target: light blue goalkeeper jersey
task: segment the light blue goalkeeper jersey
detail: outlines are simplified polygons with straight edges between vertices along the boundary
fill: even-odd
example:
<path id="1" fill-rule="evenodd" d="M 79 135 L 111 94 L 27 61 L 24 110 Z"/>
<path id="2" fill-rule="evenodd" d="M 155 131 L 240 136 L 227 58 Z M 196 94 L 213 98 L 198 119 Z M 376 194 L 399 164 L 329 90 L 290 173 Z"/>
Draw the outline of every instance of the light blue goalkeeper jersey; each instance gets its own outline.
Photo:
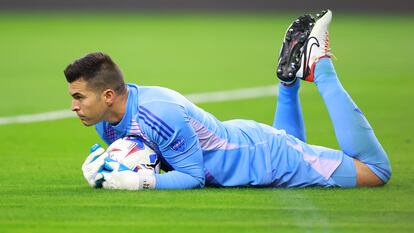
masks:
<path id="1" fill-rule="evenodd" d="M 343 154 L 339 151 L 326 151 L 327 149 L 308 145 L 280 130 L 253 121 L 243 120 L 233 120 L 221 122 L 212 115 L 193 104 L 179 93 L 166 88 L 128 84 L 128 97 L 126 111 L 121 121 L 116 126 L 106 122 L 101 122 L 96 125 L 96 130 L 104 141 L 109 145 L 117 139 L 126 136 L 133 135 L 141 137 L 157 152 L 161 155 L 161 159 L 172 171 L 156 175 L 156 189 L 182 189 L 209 186 L 263 186 L 296 187 L 314 185 L 329 186 L 333 185 L 330 177 L 341 162 Z"/>

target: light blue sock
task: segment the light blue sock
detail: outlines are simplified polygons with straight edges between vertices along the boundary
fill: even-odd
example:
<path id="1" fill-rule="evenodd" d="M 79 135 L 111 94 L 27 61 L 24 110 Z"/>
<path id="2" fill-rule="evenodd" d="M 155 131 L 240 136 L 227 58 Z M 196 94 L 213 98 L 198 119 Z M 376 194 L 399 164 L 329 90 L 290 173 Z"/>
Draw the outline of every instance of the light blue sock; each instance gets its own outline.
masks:
<path id="1" fill-rule="evenodd" d="M 356 170 L 353 158 L 346 155 L 344 155 L 340 165 L 338 167 L 331 176 L 332 179 L 335 183 L 337 185 L 344 188 L 352 188 L 357 186 L 357 181 Z"/>
<path id="2" fill-rule="evenodd" d="M 285 86 L 279 83 L 278 88 L 278 96 L 276 109 L 273 126 L 275 128 L 284 130 L 289 134 L 305 142 L 305 132 L 303 116 L 299 97 L 298 92 L 300 86 L 300 82 L 298 79 L 293 85 L 289 86 Z"/>
<path id="3" fill-rule="evenodd" d="M 342 86 L 337 76 L 330 58 L 323 58 L 316 63 L 315 72 L 315 83 L 325 103 L 334 126 L 337 139 L 341 148 L 345 154 L 355 158 L 366 164 L 382 181 L 387 182 L 391 175 L 391 169 L 387 155 L 375 135 L 373 130 L 362 112 L 353 101 L 349 95 Z"/>

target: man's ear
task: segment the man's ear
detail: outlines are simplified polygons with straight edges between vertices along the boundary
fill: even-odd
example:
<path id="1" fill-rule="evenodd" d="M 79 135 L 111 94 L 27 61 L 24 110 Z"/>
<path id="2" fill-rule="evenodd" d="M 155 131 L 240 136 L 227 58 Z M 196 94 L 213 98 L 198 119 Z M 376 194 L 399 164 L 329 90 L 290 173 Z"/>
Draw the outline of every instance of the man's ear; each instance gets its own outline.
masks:
<path id="1" fill-rule="evenodd" d="M 115 97 L 115 93 L 114 90 L 110 89 L 106 89 L 103 93 L 103 97 L 105 102 L 108 106 L 112 106 L 112 105 L 114 102 Z"/>

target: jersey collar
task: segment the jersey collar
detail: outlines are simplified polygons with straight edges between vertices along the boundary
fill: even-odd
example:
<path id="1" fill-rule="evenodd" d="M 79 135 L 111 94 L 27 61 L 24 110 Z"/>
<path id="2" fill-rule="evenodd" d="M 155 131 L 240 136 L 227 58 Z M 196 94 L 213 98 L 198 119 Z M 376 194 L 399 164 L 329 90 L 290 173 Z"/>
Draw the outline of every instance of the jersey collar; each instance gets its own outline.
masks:
<path id="1" fill-rule="evenodd" d="M 126 107 L 124 115 L 122 119 L 118 124 L 112 126 L 118 132 L 126 133 L 129 123 L 131 120 L 132 116 L 131 111 L 133 103 L 133 94 L 131 89 L 129 85 L 127 86 L 128 92 L 128 96 L 126 104 Z"/>

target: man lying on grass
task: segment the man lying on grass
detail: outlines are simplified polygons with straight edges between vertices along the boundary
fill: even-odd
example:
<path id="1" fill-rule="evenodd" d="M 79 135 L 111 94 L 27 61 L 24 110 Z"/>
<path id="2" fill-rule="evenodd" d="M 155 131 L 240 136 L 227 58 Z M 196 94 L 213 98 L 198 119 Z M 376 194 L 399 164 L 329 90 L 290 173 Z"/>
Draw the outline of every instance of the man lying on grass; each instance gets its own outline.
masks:
<path id="1" fill-rule="evenodd" d="M 90 185 L 96 187 L 137 190 L 142 189 L 182 189 L 201 188 L 205 186 L 305 187 L 310 186 L 335 187 L 381 186 L 390 179 L 391 169 L 386 153 L 377 139 L 368 121 L 342 86 L 336 74 L 330 58 L 328 35 L 328 29 L 333 15 L 329 10 L 315 16 L 305 15 L 295 20 L 288 28 L 283 43 L 276 73 L 280 80 L 275 117 L 273 127 L 248 120 L 233 120 L 221 122 L 212 115 L 199 108 L 177 92 L 162 87 L 139 86 L 135 84 L 125 84 L 121 71 L 108 55 L 101 53 L 91 53 L 67 66 L 64 72 L 69 85 L 69 92 L 72 97 L 72 111 L 76 112 L 83 124 L 88 126 L 95 125 L 97 132 L 108 145 L 121 138 L 128 136 L 141 141 L 156 152 L 165 173 L 157 173 L 150 169 L 133 170 L 110 158 L 103 149 L 93 151 L 83 165 L 84 175 Z M 341 150 L 306 144 L 303 118 L 298 95 L 299 86 L 302 81 L 314 82 L 323 99 L 331 118 Z"/>

